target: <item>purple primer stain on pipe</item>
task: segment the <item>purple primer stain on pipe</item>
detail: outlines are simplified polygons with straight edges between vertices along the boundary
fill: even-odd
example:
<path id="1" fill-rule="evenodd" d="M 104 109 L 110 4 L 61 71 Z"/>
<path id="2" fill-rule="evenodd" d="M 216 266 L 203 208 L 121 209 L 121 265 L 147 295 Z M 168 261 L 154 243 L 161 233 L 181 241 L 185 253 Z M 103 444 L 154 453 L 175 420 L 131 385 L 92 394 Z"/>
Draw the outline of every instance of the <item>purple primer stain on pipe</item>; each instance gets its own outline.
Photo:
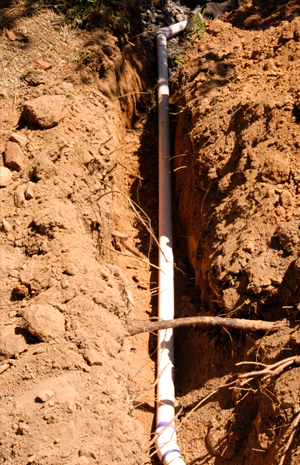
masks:
<path id="1" fill-rule="evenodd" d="M 164 427 L 168 425 L 168 427 L 172 428 L 174 430 L 175 428 L 173 423 L 169 424 L 169 422 L 160 422 L 157 426 L 156 428 L 158 428 L 156 429 Z"/>
<path id="2" fill-rule="evenodd" d="M 176 452 L 180 455 L 178 456 L 181 457 L 180 451 L 177 449 L 173 449 L 168 451 L 161 457 L 161 462 L 163 463 L 167 455 L 171 453 Z"/>

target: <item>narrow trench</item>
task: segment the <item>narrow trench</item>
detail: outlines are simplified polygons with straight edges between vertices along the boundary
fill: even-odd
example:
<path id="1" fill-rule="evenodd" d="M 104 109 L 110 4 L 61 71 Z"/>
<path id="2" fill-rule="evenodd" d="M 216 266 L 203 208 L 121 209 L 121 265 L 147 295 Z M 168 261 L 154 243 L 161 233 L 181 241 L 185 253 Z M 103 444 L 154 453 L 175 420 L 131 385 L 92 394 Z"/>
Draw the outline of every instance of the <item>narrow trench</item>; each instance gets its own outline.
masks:
<path id="1" fill-rule="evenodd" d="M 151 111 L 143 128 L 140 140 L 140 147 L 136 153 L 138 165 L 139 174 L 143 181 L 138 178 L 135 179 L 130 188 L 130 198 L 137 203 L 150 219 L 154 234 L 158 237 L 158 119 L 157 110 Z M 134 391 L 140 391 L 134 404 L 137 410 L 140 419 L 150 440 L 155 431 L 155 387 L 142 385 L 147 380 L 154 384 L 156 379 L 156 360 L 157 334 L 151 334 L 138 335 L 133 338 L 131 352 L 131 367 L 137 367 L 133 370 L 134 384 Z M 174 260 L 175 264 L 174 277 L 175 299 L 175 318 L 196 315 L 197 311 L 199 298 L 195 290 L 195 280 L 193 271 L 189 264 L 186 250 L 181 246 L 176 231 L 176 220 L 175 189 L 173 189 L 174 243 Z M 148 276 L 150 298 L 146 304 L 131 312 L 130 318 L 145 319 L 149 318 L 155 320 L 158 313 L 158 273 L 156 268 L 152 267 Z M 185 347 L 184 343 L 185 337 L 184 331 L 175 330 L 175 345 L 176 359 L 181 361 L 179 370 L 177 369 L 175 360 L 175 390 L 185 392 L 188 388 L 181 372 L 185 364 Z M 149 235 L 143 226 L 140 225 L 136 237 L 136 242 L 139 252 L 153 264 L 158 266 L 158 251 L 156 245 L 149 243 Z M 151 458 L 152 465 L 159 465 L 160 461 L 155 453 Z M 137 373 L 141 374 L 140 382 L 135 382 Z M 153 446 L 150 451 L 150 456 L 156 450 Z M 193 357 L 191 352 L 187 358 Z M 173 125 L 173 132 L 177 127 Z"/>
<path id="2" fill-rule="evenodd" d="M 175 394 L 177 402 L 176 413 L 181 409 L 176 426 L 184 419 L 183 425 L 177 432 L 178 442 L 183 457 L 188 457 L 187 463 L 215 463 L 213 458 L 204 445 L 209 415 L 215 415 L 220 408 L 215 401 L 211 411 L 208 407 L 205 413 L 205 427 L 201 419 L 201 415 L 197 414 L 191 422 L 185 418 L 196 405 L 206 390 L 207 383 L 214 378 L 218 379 L 226 375 L 232 353 L 228 344 L 229 336 L 221 331 L 212 330 L 204 332 L 194 327 L 189 328 L 179 328 L 174 331 L 175 345 Z M 135 133 L 139 135 L 139 147 L 134 153 L 133 169 L 138 171 L 140 178 L 136 177 L 128 186 L 128 195 L 150 219 L 154 234 L 158 238 L 158 176 L 158 117 L 156 107 L 150 111 L 146 120 L 141 129 Z M 156 361 L 157 335 L 145 333 L 133 337 L 131 341 L 130 376 L 129 389 L 138 418 L 144 429 L 145 441 L 151 441 L 155 432 Z M 175 188 L 175 174 L 173 173 L 172 185 L 173 207 L 174 263 L 175 318 L 195 316 L 201 313 L 200 295 L 195 288 L 195 275 L 189 263 L 187 251 L 183 244 L 187 242 L 181 240 L 178 225 L 180 221 L 177 215 Z M 133 325 L 140 320 L 156 319 L 158 314 L 158 273 L 156 267 L 146 268 L 141 265 L 141 278 L 136 279 L 132 273 L 131 265 L 123 261 L 123 267 L 127 268 L 133 281 L 134 297 L 139 303 L 130 313 L 128 322 Z M 153 266 L 158 266 L 158 251 L 145 228 L 138 221 L 135 225 L 135 247 Z M 176 121 L 171 122 L 171 158 L 175 153 L 175 145 Z M 148 452 L 152 465 L 159 465 L 160 462 L 153 444 Z M 148 282 L 148 289 L 140 289 L 140 279 Z M 221 400 L 231 413 L 231 408 L 225 395 Z M 227 368 L 222 367 L 223 356 L 226 358 Z M 147 298 L 143 299 L 146 292 Z"/>

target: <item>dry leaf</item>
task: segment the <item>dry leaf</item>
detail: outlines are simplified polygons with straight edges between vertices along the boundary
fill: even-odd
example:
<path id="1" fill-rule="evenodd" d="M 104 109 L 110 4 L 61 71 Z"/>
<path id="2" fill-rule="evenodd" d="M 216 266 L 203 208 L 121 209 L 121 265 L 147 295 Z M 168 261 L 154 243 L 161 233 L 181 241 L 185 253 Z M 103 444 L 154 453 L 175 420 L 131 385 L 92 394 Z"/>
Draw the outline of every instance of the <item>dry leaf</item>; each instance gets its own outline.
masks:
<path id="1" fill-rule="evenodd" d="M 15 34 L 12 30 L 8 30 L 10 31 L 6 31 L 6 36 L 7 36 L 9 40 L 14 41 L 17 39 L 17 38 Z"/>
<path id="2" fill-rule="evenodd" d="M 9 40 L 14 41 L 25 41 L 27 42 L 28 40 L 24 34 L 17 32 L 16 34 L 13 30 L 9 30 L 7 31 L 6 32 L 6 36 L 7 36 Z"/>

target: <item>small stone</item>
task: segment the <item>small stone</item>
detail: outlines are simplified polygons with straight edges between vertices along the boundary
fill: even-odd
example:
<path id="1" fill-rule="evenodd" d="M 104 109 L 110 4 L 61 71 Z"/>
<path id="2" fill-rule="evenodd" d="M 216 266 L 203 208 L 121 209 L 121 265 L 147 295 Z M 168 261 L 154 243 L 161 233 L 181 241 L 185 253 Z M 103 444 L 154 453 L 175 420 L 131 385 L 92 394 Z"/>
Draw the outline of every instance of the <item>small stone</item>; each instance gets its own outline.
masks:
<path id="1" fill-rule="evenodd" d="M 84 358 L 86 359 L 90 366 L 98 365 L 102 367 L 103 363 L 97 351 L 93 349 L 87 349 L 84 354 Z"/>
<path id="2" fill-rule="evenodd" d="M 41 233 L 44 234 L 51 230 L 55 228 L 67 230 L 71 227 L 72 221 L 75 217 L 71 215 L 70 209 L 65 204 L 57 203 L 48 208 L 38 211 L 34 217 L 33 222 Z"/>
<path id="3" fill-rule="evenodd" d="M 24 167 L 24 155 L 21 148 L 20 147 L 17 143 L 10 141 L 9 141 L 6 148 L 5 153 L 5 162 L 6 166 L 17 171 L 21 171 Z"/>
<path id="4" fill-rule="evenodd" d="M 49 63 L 42 60 L 37 60 L 35 64 L 35 69 L 48 70 L 52 68 L 52 65 Z"/>
<path id="5" fill-rule="evenodd" d="M 282 22 L 282 30 L 281 39 L 284 40 L 290 40 L 294 38 L 294 26 L 287 21 L 283 21 L 285 22 Z"/>
<path id="6" fill-rule="evenodd" d="M 32 100 L 25 103 L 23 107 L 23 111 L 22 115 L 27 122 L 31 124 L 37 125 L 43 128 L 50 128 L 57 125 L 63 117 L 63 111 L 65 107 L 66 101 L 65 97 L 61 95 L 44 95 Z"/>
<path id="7" fill-rule="evenodd" d="M 16 328 L 11 325 L 7 325 L 0 329 L 0 355 L 4 355 L 6 357 L 10 358 L 27 350 L 28 348 L 24 335 L 20 333 L 16 334 Z"/>
<path id="8" fill-rule="evenodd" d="M 26 423 L 21 422 L 18 426 L 16 433 L 16 434 L 23 435 L 27 434 L 28 433 L 30 428 L 29 427 Z"/>
<path id="9" fill-rule="evenodd" d="M 11 183 L 12 179 L 12 174 L 10 170 L 6 167 L 0 166 L 0 187 L 5 187 L 9 185 Z"/>
<path id="10" fill-rule="evenodd" d="M 9 273 L 9 277 L 18 278 L 19 276 L 19 271 L 17 270 L 11 270 Z"/>
<path id="11" fill-rule="evenodd" d="M 12 232 L 13 228 L 9 222 L 4 219 L 3 218 L 2 224 L 2 228 L 5 233 L 9 233 Z"/>
<path id="12" fill-rule="evenodd" d="M 57 169 L 54 164 L 50 159 L 45 156 L 37 158 L 37 159 L 34 164 L 34 167 L 32 172 L 32 176 L 38 180 L 45 179 L 49 179 L 57 175 L 58 173 Z"/>
<path id="13" fill-rule="evenodd" d="M 244 250 L 247 252 L 252 253 L 255 251 L 255 245 L 253 241 L 249 240 L 244 246 Z"/>
<path id="14" fill-rule="evenodd" d="M 285 209 L 293 204 L 293 199 L 292 195 L 290 191 L 284 189 L 280 195 L 280 203 Z"/>
<path id="15" fill-rule="evenodd" d="M 12 134 L 11 135 L 9 141 L 10 139 L 10 141 L 18 143 L 19 145 L 23 147 L 27 145 L 28 141 L 28 139 L 24 136 L 20 134 L 14 133 Z"/>
<path id="16" fill-rule="evenodd" d="M 64 275 L 61 280 L 61 285 L 62 289 L 68 289 L 70 284 L 68 280 Z"/>
<path id="17" fill-rule="evenodd" d="M 14 203 L 17 208 L 21 208 L 25 207 L 26 203 L 25 196 L 25 189 L 24 185 L 19 185 L 16 189 L 14 195 Z"/>
<path id="18" fill-rule="evenodd" d="M 13 289 L 13 295 L 15 298 L 20 300 L 25 298 L 29 295 L 29 291 L 27 286 L 19 284 Z"/>
<path id="19" fill-rule="evenodd" d="M 252 15 L 246 18 L 244 22 L 244 26 L 248 29 L 255 28 L 255 27 L 259 27 L 261 23 L 261 16 L 257 14 L 253 15 Z"/>
<path id="20" fill-rule="evenodd" d="M 297 24 L 296 22 L 294 33 L 295 40 L 297 40 L 297 42 L 300 38 L 300 26 L 299 21 Z"/>
<path id="21" fill-rule="evenodd" d="M 40 345 L 39 344 L 39 348 L 38 346 L 35 350 L 34 348 L 33 355 L 36 355 L 41 354 L 46 352 L 46 345 L 42 345 L 44 344 Z"/>
<path id="22" fill-rule="evenodd" d="M 58 336 L 63 336 L 65 332 L 65 321 L 64 317 L 60 311 L 50 305 L 31 305 L 23 311 L 22 315 L 25 321 L 25 326 L 28 331 L 34 336 L 43 341 L 47 341 L 51 338 L 54 338 Z"/>
<path id="23" fill-rule="evenodd" d="M 80 449 L 78 453 L 79 457 L 83 456 L 86 457 L 90 457 L 94 459 L 96 459 L 96 456 L 94 452 L 84 447 L 80 448 Z"/>
<path id="24" fill-rule="evenodd" d="M 285 216 L 285 212 L 286 214 L 284 207 L 280 206 L 277 206 L 276 208 L 276 212 L 277 216 Z"/>
<path id="25" fill-rule="evenodd" d="M 71 276 L 76 275 L 78 271 L 78 269 L 74 264 L 70 262 L 70 263 L 67 264 L 65 268 L 64 273 Z"/>
<path id="26" fill-rule="evenodd" d="M 32 182 L 28 182 L 25 193 L 25 198 L 29 200 L 33 198 L 34 198 L 34 193 L 35 183 Z"/>
<path id="27" fill-rule="evenodd" d="M 82 456 L 78 458 L 76 462 L 76 464 L 81 465 L 88 465 L 90 462 L 88 458 L 84 456 Z"/>
<path id="28" fill-rule="evenodd" d="M 215 167 L 211 168 L 210 168 L 208 172 L 208 176 L 209 180 L 213 180 L 218 178 L 218 175 Z"/>
<path id="29" fill-rule="evenodd" d="M 36 398 L 36 401 L 39 402 L 45 403 L 46 402 L 52 397 L 53 397 L 54 393 L 52 390 L 44 390 L 39 392 Z"/>
<path id="30" fill-rule="evenodd" d="M 27 460 L 28 460 L 28 464 L 33 464 L 35 461 L 37 457 L 37 455 L 35 454 L 30 456 L 29 456 Z"/>

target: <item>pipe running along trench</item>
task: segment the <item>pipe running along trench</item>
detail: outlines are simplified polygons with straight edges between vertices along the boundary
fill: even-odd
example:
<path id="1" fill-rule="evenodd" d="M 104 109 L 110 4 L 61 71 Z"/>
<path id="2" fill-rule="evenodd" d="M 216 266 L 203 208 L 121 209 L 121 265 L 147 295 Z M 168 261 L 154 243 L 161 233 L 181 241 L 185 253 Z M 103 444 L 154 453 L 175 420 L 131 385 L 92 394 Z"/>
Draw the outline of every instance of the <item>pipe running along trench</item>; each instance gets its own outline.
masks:
<path id="1" fill-rule="evenodd" d="M 187 20 L 167 27 L 161 28 L 157 34 L 158 74 L 158 113 L 159 135 L 159 241 L 160 245 L 159 258 L 159 281 L 158 316 L 160 320 L 170 320 L 174 318 L 174 284 L 172 215 L 171 168 L 170 153 L 169 106 L 168 65 L 167 54 L 167 39 L 179 33 L 186 28 Z M 175 413 L 174 402 L 175 398 L 174 377 L 174 340 L 172 328 L 158 331 L 157 375 L 158 379 L 157 389 L 156 432 L 157 436 L 156 447 L 162 465 L 184 465 L 176 439 L 174 419 Z"/>

